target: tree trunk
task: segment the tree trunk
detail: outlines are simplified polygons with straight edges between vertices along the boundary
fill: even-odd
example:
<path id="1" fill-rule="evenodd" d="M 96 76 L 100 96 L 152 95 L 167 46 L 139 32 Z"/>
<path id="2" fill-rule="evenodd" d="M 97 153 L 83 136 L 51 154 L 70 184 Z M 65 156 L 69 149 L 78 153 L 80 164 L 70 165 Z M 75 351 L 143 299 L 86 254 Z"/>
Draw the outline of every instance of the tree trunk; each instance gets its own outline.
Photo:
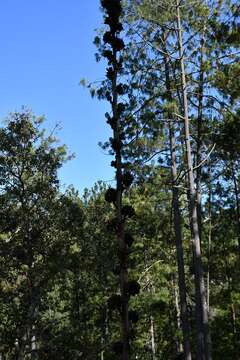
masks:
<path id="1" fill-rule="evenodd" d="M 25 352 L 25 343 L 26 341 L 25 336 L 21 339 L 17 339 L 15 344 L 16 346 L 16 360 L 24 360 Z"/>
<path id="2" fill-rule="evenodd" d="M 199 236 L 201 242 L 202 234 L 202 216 L 201 193 L 201 181 L 202 169 L 201 162 L 202 158 L 201 154 L 202 148 L 202 133 L 203 111 L 203 104 L 204 82 L 204 60 L 205 42 L 205 38 L 204 34 L 205 30 L 205 26 L 204 25 L 203 35 L 201 43 L 200 54 L 200 74 L 199 79 L 198 100 L 198 104 L 197 127 L 197 142 L 196 163 L 197 167 L 196 174 L 196 180 L 197 202 L 197 214 L 198 218 Z"/>
<path id="3" fill-rule="evenodd" d="M 188 109 L 187 88 L 185 72 L 184 55 L 183 49 L 182 32 L 180 12 L 180 1 L 177 0 L 177 15 L 178 37 L 179 52 L 183 98 L 184 112 L 184 126 L 186 150 L 187 163 L 190 204 L 190 217 L 193 235 L 194 270 L 195 274 L 196 314 L 197 332 L 197 360 L 211 360 L 210 342 L 208 326 L 208 316 L 204 280 L 202 264 L 198 221 L 197 212 L 197 199 L 194 178 L 192 160 L 192 152 L 190 139 L 189 120 Z"/>
<path id="4" fill-rule="evenodd" d="M 182 239 L 181 218 L 179 202 L 179 194 L 177 184 L 177 168 L 176 145 L 175 140 L 174 125 L 169 121 L 169 138 L 171 158 L 171 166 L 172 188 L 172 192 L 174 229 L 176 246 L 177 257 L 178 275 L 178 283 L 180 299 L 181 324 L 183 335 L 184 351 L 184 355 L 186 360 L 191 360 L 190 332 L 190 328 L 189 324 L 187 306 L 186 287 L 185 274 L 184 263 L 183 248 Z M 172 97 L 170 83 L 170 79 L 169 58 L 164 57 L 165 67 L 166 86 L 168 97 L 169 102 L 173 101 Z M 171 118 L 172 114 L 168 114 L 168 117 Z"/>
<path id="5" fill-rule="evenodd" d="M 121 0 L 116 0 L 113 5 L 110 1 L 102 1 L 102 5 L 105 10 L 105 23 L 109 25 L 109 30 L 104 34 L 103 41 L 107 46 L 104 50 L 108 49 L 107 53 L 109 54 L 109 47 L 111 47 L 111 56 L 107 55 L 105 50 L 101 54 L 108 59 L 107 77 L 109 81 L 107 87 L 110 91 L 111 95 L 105 97 L 110 103 L 112 112 L 112 116 L 108 115 L 108 122 L 113 131 L 113 138 L 110 140 L 112 149 L 115 155 L 114 167 L 116 168 L 116 189 L 112 189 L 114 193 L 113 199 L 109 199 L 114 205 L 116 209 L 115 213 L 116 217 L 116 227 L 115 225 L 120 271 L 119 280 L 121 299 L 121 307 L 120 311 L 121 323 L 121 360 L 129 360 L 130 356 L 129 335 L 129 313 L 128 309 L 129 295 L 127 292 L 128 276 L 128 247 L 125 241 L 125 227 L 124 225 L 126 218 L 122 213 L 123 208 L 122 203 L 123 192 L 124 190 L 123 177 L 122 148 L 124 144 L 124 129 L 121 123 L 122 113 L 124 110 L 124 104 L 118 103 L 119 85 L 122 86 L 118 83 L 119 77 L 119 73 L 122 63 L 122 58 L 119 53 L 124 47 L 124 42 L 119 37 L 122 27 L 120 20 L 121 16 L 122 8 Z M 110 39 L 108 34 L 111 34 Z"/>
<path id="6" fill-rule="evenodd" d="M 152 360 L 156 360 L 157 359 L 156 356 L 156 349 L 155 340 L 154 323 L 154 319 L 152 315 L 150 317 L 150 326 L 151 342 L 151 346 L 152 356 Z"/>
<path id="7" fill-rule="evenodd" d="M 232 282 L 230 265 L 228 260 L 227 255 L 224 259 L 225 263 L 226 281 L 228 289 L 228 293 L 230 308 L 230 315 L 231 315 L 230 319 L 232 326 L 232 331 L 235 336 L 236 332 L 236 316 L 235 305 L 232 296 L 233 285 Z M 226 255 L 227 254 L 228 251 L 227 246 L 225 240 L 223 240 L 224 251 Z"/>
<path id="8" fill-rule="evenodd" d="M 209 186 L 208 205 L 208 215 L 209 219 L 208 236 L 208 253 L 207 276 L 207 310 L 209 314 L 210 306 L 210 270 L 211 252 L 212 232 L 212 185 L 211 180 L 212 182 L 211 175 L 211 162 L 209 165 L 209 172 L 208 170 L 209 176 L 208 180 L 209 182 Z"/>
<path id="9" fill-rule="evenodd" d="M 234 186 L 234 191 L 236 207 L 236 219 L 238 235 L 237 234 L 238 240 L 238 244 L 239 260 L 240 258 L 240 210 L 239 195 L 239 191 L 236 177 L 234 167 L 232 164 L 232 175 Z"/>
<path id="10" fill-rule="evenodd" d="M 176 279 L 174 276 L 173 283 L 174 295 L 175 303 L 176 313 L 177 327 L 180 332 L 181 329 L 181 313 L 179 305 L 179 297 L 178 290 L 176 284 Z M 183 353 L 183 346 L 181 341 L 177 338 L 177 342 L 176 340 L 177 345 L 177 349 L 178 353 Z"/>
<path id="11" fill-rule="evenodd" d="M 180 298 L 180 305 L 181 313 L 182 327 L 184 342 L 184 352 L 186 360 L 191 360 L 191 350 L 189 336 L 190 338 L 190 329 L 189 324 L 187 307 L 186 286 L 184 264 L 183 248 L 182 241 L 181 218 L 179 204 L 179 198 L 178 189 L 176 186 L 177 173 L 176 164 L 176 157 L 175 140 L 172 126 L 170 123 L 169 128 L 170 144 L 172 164 L 172 179 L 173 201 L 173 206 L 174 226 L 175 236 L 177 255 L 178 277 L 178 283 Z"/>
<path id="12" fill-rule="evenodd" d="M 31 337 L 31 360 L 38 360 L 37 343 L 36 335 L 36 331 L 35 326 L 32 326 Z"/>

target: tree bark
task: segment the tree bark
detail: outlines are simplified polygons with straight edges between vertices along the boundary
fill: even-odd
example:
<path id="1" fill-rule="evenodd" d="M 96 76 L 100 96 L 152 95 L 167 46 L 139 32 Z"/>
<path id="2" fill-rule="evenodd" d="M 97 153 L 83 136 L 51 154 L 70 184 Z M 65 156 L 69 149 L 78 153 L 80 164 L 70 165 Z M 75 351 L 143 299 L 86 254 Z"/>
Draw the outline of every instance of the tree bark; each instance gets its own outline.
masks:
<path id="1" fill-rule="evenodd" d="M 208 169 L 209 176 L 208 180 L 209 182 L 209 186 L 208 205 L 208 215 L 209 219 L 208 236 L 208 251 L 207 258 L 208 256 L 207 273 L 207 310 L 209 314 L 210 306 L 210 269 L 211 253 L 212 233 L 212 185 L 211 180 L 212 182 L 211 173 L 211 163 L 209 163 L 209 171 Z"/>
<path id="2" fill-rule="evenodd" d="M 196 163 L 197 167 L 196 174 L 196 180 L 197 202 L 197 214 L 198 218 L 199 236 L 201 242 L 202 234 L 202 215 L 201 192 L 201 182 L 202 168 L 201 163 L 202 157 L 201 155 L 203 139 L 202 138 L 203 108 L 203 104 L 204 82 L 204 60 L 205 42 L 205 38 L 204 33 L 206 28 L 204 27 L 201 46 L 200 49 L 200 74 L 199 79 L 198 100 L 198 104 L 197 127 L 197 142 Z"/>
<path id="3" fill-rule="evenodd" d="M 230 265 L 227 257 L 226 255 L 224 259 L 225 263 L 225 267 L 226 279 L 228 290 L 228 295 L 229 299 L 231 316 L 230 319 L 232 326 L 232 331 L 235 336 L 236 332 L 236 316 L 235 305 L 232 296 L 233 285 L 232 282 Z M 223 240 L 223 244 L 225 253 L 227 254 L 228 251 L 227 246 L 225 240 Z"/>
<path id="4" fill-rule="evenodd" d="M 36 334 L 36 330 L 34 325 L 33 324 L 31 331 L 31 360 L 38 360 L 37 343 Z"/>
<path id="5" fill-rule="evenodd" d="M 154 323 L 154 319 L 152 315 L 150 315 L 150 326 L 151 342 L 151 346 L 152 356 L 152 360 L 156 360 L 157 359 L 156 356 L 156 351 L 155 338 Z"/>
<path id="6" fill-rule="evenodd" d="M 179 297 L 178 290 L 176 284 L 176 280 L 175 275 L 173 281 L 174 296 L 175 302 L 176 316 L 177 326 L 178 330 L 181 330 L 181 312 L 179 304 Z M 176 340 L 177 345 L 177 349 L 178 353 L 183 353 L 183 346 L 182 341 L 180 341 L 177 337 L 177 342 Z"/>
<path id="7" fill-rule="evenodd" d="M 199 230 L 197 212 L 197 196 L 194 181 L 192 153 L 190 138 L 189 119 L 188 109 L 187 88 L 184 59 L 181 19 L 180 12 L 180 1 L 176 0 L 177 10 L 177 16 L 178 38 L 179 54 L 183 99 L 185 141 L 186 147 L 187 166 L 188 174 L 188 180 L 190 203 L 190 217 L 193 235 L 193 246 L 195 281 L 196 310 L 197 340 L 197 360 L 211 360 L 210 342 L 208 324 L 208 316 L 203 271 L 201 257 L 201 252 Z"/>
<path id="8" fill-rule="evenodd" d="M 191 360 L 190 332 L 190 328 L 189 324 L 187 307 L 186 286 L 185 276 L 184 261 L 182 238 L 181 217 L 179 202 L 179 194 L 177 184 L 177 163 L 176 148 L 174 126 L 171 121 L 169 124 L 169 139 L 171 158 L 171 166 L 172 188 L 173 213 L 174 227 L 175 239 L 177 256 L 178 276 L 178 283 L 180 298 L 181 325 L 183 334 L 184 354 L 186 360 Z M 165 55 L 164 59 L 165 65 L 165 70 L 166 86 L 169 102 L 173 101 L 171 92 L 170 77 L 169 59 Z M 171 118 L 172 114 L 168 114 L 168 117 Z"/>
<path id="9" fill-rule="evenodd" d="M 24 335 L 21 339 L 17 339 L 16 344 L 16 360 L 24 360 L 25 352 L 25 344 L 26 340 Z"/>
<path id="10" fill-rule="evenodd" d="M 238 235 L 237 233 L 238 240 L 238 244 L 239 260 L 240 258 L 240 211 L 239 194 L 239 190 L 235 173 L 234 167 L 232 164 L 232 177 L 234 185 L 234 191 L 236 207 L 236 217 L 237 229 Z"/>
<path id="11" fill-rule="evenodd" d="M 172 164 L 172 178 L 173 200 L 173 206 L 174 226 L 175 236 L 177 255 L 178 277 L 178 283 L 180 298 L 180 305 L 181 313 L 182 327 L 184 342 L 184 352 L 186 360 L 191 360 L 191 356 L 190 337 L 190 329 L 188 317 L 187 305 L 186 288 L 185 273 L 184 264 L 183 247 L 182 240 L 181 219 L 179 203 L 179 196 L 178 189 L 176 186 L 177 173 L 176 164 L 176 152 L 175 139 L 172 126 L 171 124 L 169 127 L 170 144 Z"/>

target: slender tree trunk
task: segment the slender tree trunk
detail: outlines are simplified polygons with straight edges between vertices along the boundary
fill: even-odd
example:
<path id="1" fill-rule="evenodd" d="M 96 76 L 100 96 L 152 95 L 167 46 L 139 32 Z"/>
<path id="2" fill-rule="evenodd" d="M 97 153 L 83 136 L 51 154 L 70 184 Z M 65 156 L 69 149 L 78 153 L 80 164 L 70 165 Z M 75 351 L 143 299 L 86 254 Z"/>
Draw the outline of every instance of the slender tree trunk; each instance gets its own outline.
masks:
<path id="1" fill-rule="evenodd" d="M 178 283 L 180 298 L 180 303 L 182 326 L 183 335 L 184 343 L 184 352 L 186 360 L 191 360 L 190 333 L 190 329 L 188 317 L 187 303 L 185 274 L 184 265 L 183 247 L 182 243 L 182 239 L 181 218 L 179 204 L 179 195 L 177 186 L 176 181 L 177 177 L 176 158 L 176 152 L 175 139 L 171 123 L 169 127 L 170 144 L 172 164 L 172 178 L 173 200 L 173 206 L 174 226 L 175 236 L 177 255 L 178 277 Z"/>
<path id="2" fill-rule="evenodd" d="M 181 311 L 180 311 L 178 291 L 176 284 L 176 280 L 174 276 L 173 282 L 174 296 L 175 300 L 176 316 L 177 323 L 177 327 L 180 332 L 181 329 Z M 182 353 L 183 351 L 183 345 L 181 341 L 177 338 L 177 349 L 178 353 Z"/>
<path id="3" fill-rule="evenodd" d="M 31 360 L 38 360 L 37 345 L 36 333 L 36 329 L 34 325 L 33 324 L 31 331 Z"/>
<path id="4" fill-rule="evenodd" d="M 234 189 L 236 208 L 236 216 L 237 230 L 238 244 L 238 248 L 239 262 L 240 260 L 240 212 L 239 193 L 239 189 L 237 180 L 234 167 L 234 164 L 232 164 L 232 176 L 234 185 Z M 235 305 L 232 299 L 232 288 L 233 286 L 232 281 L 229 276 L 228 279 L 230 290 L 231 309 L 232 319 L 233 329 L 234 339 L 234 343 L 235 341 L 237 346 L 238 340 L 236 339 L 237 333 L 236 325 L 237 319 L 236 311 L 235 309 Z"/>
<path id="5" fill-rule="evenodd" d="M 235 305 L 232 296 L 232 290 L 233 288 L 232 283 L 230 266 L 228 260 L 227 256 L 224 257 L 225 262 L 225 266 L 226 280 L 228 288 L 228 294 L 230 306 L 231 318 L 232 329 L 234 336 L 236 333 L 236 316 Z M 227 255 L 228 250 L 226 245 L 225 240 L 223 240 L 224 250 L 224 251 Z"/>
<path id="6" fill-rule="evenodd" d="M 150 315 L 150 333 L 151 351 L 151 356 L 152 360 L 157 360 L 156 355 L 156 349 L 155 336 L 154 321 L 154 317 L 152 313 Z M 148 274 L 147 274 L 146 278 L 148 286 L 147 285 L 147 290 L 151 295 L 155 293 L 155 289 L 151 282 L 151 281 Z M 145 247 L 144 252 L 144 257 L 145 269 L 147 269 L 147 250 Z"/>
<path id="7" fill-rule="evenodd" d="M 16 346 L 17 350 L 16 355 L 16 360 L 24 360 L 25 352 L 25 345 L 26 339 L 24 335 L 22 339 L 18 339 L 16 342 Z"/>
<path id="8" fill-rule="evenodd" d="M 240 211 L 239 194 L 239 190 L 237 181 L 235 173 L 234 167 L 232 164 L 232 175 L 234 186 L 234 191 L 236 207 L 236 218 L 237 226 L 238 236 L 237 234 L 238 239 L 238 243 L 239 259 L 240 257 Z"/>
<path id="9" fill-rule="evenodd" d="M 102 348 L 101 355 L 101 360 L 104 360 L 104 355 L 105 351 L 104 349 L 106 345 L 108 334 L 108 309 L 107 306 L 104 310 L 104 316 L 102 326 L 101 346 Z"/>
<path id="10" fill-rule="evenodd" d="M 203 104 L 204 82 L 204 62 L 205 42 L 205 38 L 204 34 L 205 30 L 204 26 L 203 34 L 200 51 L 200 74 L 199 78 L 198 101 L 198 105 L 197 128 L 197 142 L 196 163 L 197 167 L 196 174 L 196 180 L 197 202 L 197 213 L 198 217 L 199 235 L 201 241 L 202 235 L 202 214 L 201 193 L 201 181 L 202 169 L 201 162 L 202 158 L 201 154 L 202 148 L 202 142 L 203 142 L 202 138 L 203 108 Z"/>
<path id="11" fill-rule="evenodd" d="M 188 110 L 187 87 L 185 72 L 184 55 L 183 49 L 182 32 L 180 10 L 180 1 L 177 0 L 177 15 L 178 37 L 179 52 L 181 73 L 184 110 L 184 125 L 186 149 L 188 175 L 190 204 L 190 216 L 193 234 L 193 244 L 194 262 L 195 280 L 196 302 L 196 311 L 197 333 L 197 360 L 211 360 L 210 342 L 208 324 L 208 316 L 203 271 L 201 257 L 201 253 L 199 231 L 197 212 L 197 199 L 194 181 L 191 144 L 190 140 L 189 119 Z"/>
<path id="12" fill-rule="evenodd" d="M 210 308 L 210 270 L 211 252 L 212 232 L 212 185 L 211 180 L 212 182 L 211 175 L 211 162 L 209 165 L 209 179 L 208 177 L 209 182 L 209 186 L 208 205 L 208 215 L 209 219 L 208 236 L 208 254 L 207 277 L 207 310 L 209 314 Z"/>
<path id="13" fill-rule="evenodd" d="M 108 341 L 108 306 L 104 305 L 102 312 L 102 316 L 101 333 L 101 352 L 100 356 L 101 360 L 104 360 L 105 348 Z M 102 264 L 101 266 L 101 282 L 104 288 L 103 292 L 104 292 L 106 296 L 106 290 L 105 292 L 106 287 L 106 283 L 104 275 L 104 270 Z"/>
<path id="14" fill-rule="evenodd" d="M 155 337 L 154 322 L 154 318 L 151 314 L 150 316 L 150 326 L 151 342 L 151 346 L 152 356 L 152 360 L 156 360 L 157 359 L 156 356 L 156 352 Z"/>
<path id="15" fill-rule="evenodd" d="M 178 283 L 180 299 L 181 324 L 183 335 L 184 351 L 184 355 L 186 360 L 191 360 L 190 332 L 190 328 L 189 324 L 187 306 L 186 287 L 185 274 L 184 263 L 183 248 L 182 239 L 181 218 L 179 202 L 179 194 L 177 184 L 177 163 L 176 148 L 174 126 L 171 121 L 169 123 L 169 138 L 171 158 L 171 169 L 172 183 L 173 205 L 173 213 L 174 227 L 176 247 L 177 256 L 178 276 Z M 169 58 L 165 57 L 165 67 L 166 87 L 168 95 L 168 101 L 173 101 L 172 97 L 170 83 L 170 79 Z M 173 114 L 168 114 L 170 119 Z"/>

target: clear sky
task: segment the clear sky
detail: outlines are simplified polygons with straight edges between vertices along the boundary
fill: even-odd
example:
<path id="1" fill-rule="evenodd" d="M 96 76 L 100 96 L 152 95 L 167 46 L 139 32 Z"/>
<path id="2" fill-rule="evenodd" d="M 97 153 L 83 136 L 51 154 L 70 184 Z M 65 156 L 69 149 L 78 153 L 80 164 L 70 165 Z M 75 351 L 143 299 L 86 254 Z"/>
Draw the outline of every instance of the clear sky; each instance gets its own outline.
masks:
<path id="1" fill-rule="evenodd" d="M 98 180 L 111 180 L 114 172 L 110 166 L 111 159 L 98 147 L 98 142 L 106 140 L 109 136 L 110 132 L 104 118 L 104 114 L 107 108 L 107 104 L 91 98 L 87 90 L 78 85 L 81 78 L 85 78 L 91 81 L 103 78 L 105 65 L 95 62 L 93 41 L 95 34 L 94 30 L 102 24 L 102 15 L 99 9 L 99 0 L 6 0 L 0 2 L 0 46 L 1 50 L 0 61 L 0 116 L 3 120 L 9 112 L 20 109 L 23 105 L 31 108 L 36 115 L 45 115 L 47 119 L 46 128 L 51 130 L 58 121 L 63 126 L 58 136 L 63 143 L 67 144 L 70 150 L 75 153 L 76 158 L 64 166 L 60 173 L 60 177 L 63 183 L 67 185 L 72 184 L 81 191 L 86 187 L 90 187 Z"/>

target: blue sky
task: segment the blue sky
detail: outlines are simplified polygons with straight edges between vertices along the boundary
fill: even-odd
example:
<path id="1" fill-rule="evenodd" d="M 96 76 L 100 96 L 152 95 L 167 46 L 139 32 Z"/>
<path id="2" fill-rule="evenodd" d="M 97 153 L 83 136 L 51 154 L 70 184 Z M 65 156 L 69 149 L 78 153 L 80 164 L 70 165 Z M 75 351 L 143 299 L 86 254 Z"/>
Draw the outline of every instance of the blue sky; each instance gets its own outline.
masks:
<path id="1" fill-rule="evenodd" d="M 91 81 L 103 79 L 105 64 L 96 63 L 94 58 L 95 48 L 92 42 L 95 35 L 94 30 L 102 24 L 102 15 L 99 9 L 99 0 L 8 0 L 0 2 L 0 44 L 1 49 L 0 64 L 0 116 L 3 120 L 9 112 L 20 109 L 23 105 L 31 108 L 36 115 L 46 115 L 47 121 L 44 126 L 48 129 L 52 129 L 57 122 L 61 122 L 62 128 L 57 137 L 76 155 L 75 159 L 64 166 L 60 173 L 60 177 L 63 183 L 67 185 L 72 184 L 81 191 L 86 187 L 91 187 L 99 178 L 105 181 L 113 179 L 113 171 L 109 164 L 111 160 L 98 146 L 98 142 L 106 140 L 110 136 L 110 131 L 105 123 L 104 114 L 107 109 L 107 104 L 91 98 L 87 90 L 78 85 L 81 78 L 85 78 Z"/>

